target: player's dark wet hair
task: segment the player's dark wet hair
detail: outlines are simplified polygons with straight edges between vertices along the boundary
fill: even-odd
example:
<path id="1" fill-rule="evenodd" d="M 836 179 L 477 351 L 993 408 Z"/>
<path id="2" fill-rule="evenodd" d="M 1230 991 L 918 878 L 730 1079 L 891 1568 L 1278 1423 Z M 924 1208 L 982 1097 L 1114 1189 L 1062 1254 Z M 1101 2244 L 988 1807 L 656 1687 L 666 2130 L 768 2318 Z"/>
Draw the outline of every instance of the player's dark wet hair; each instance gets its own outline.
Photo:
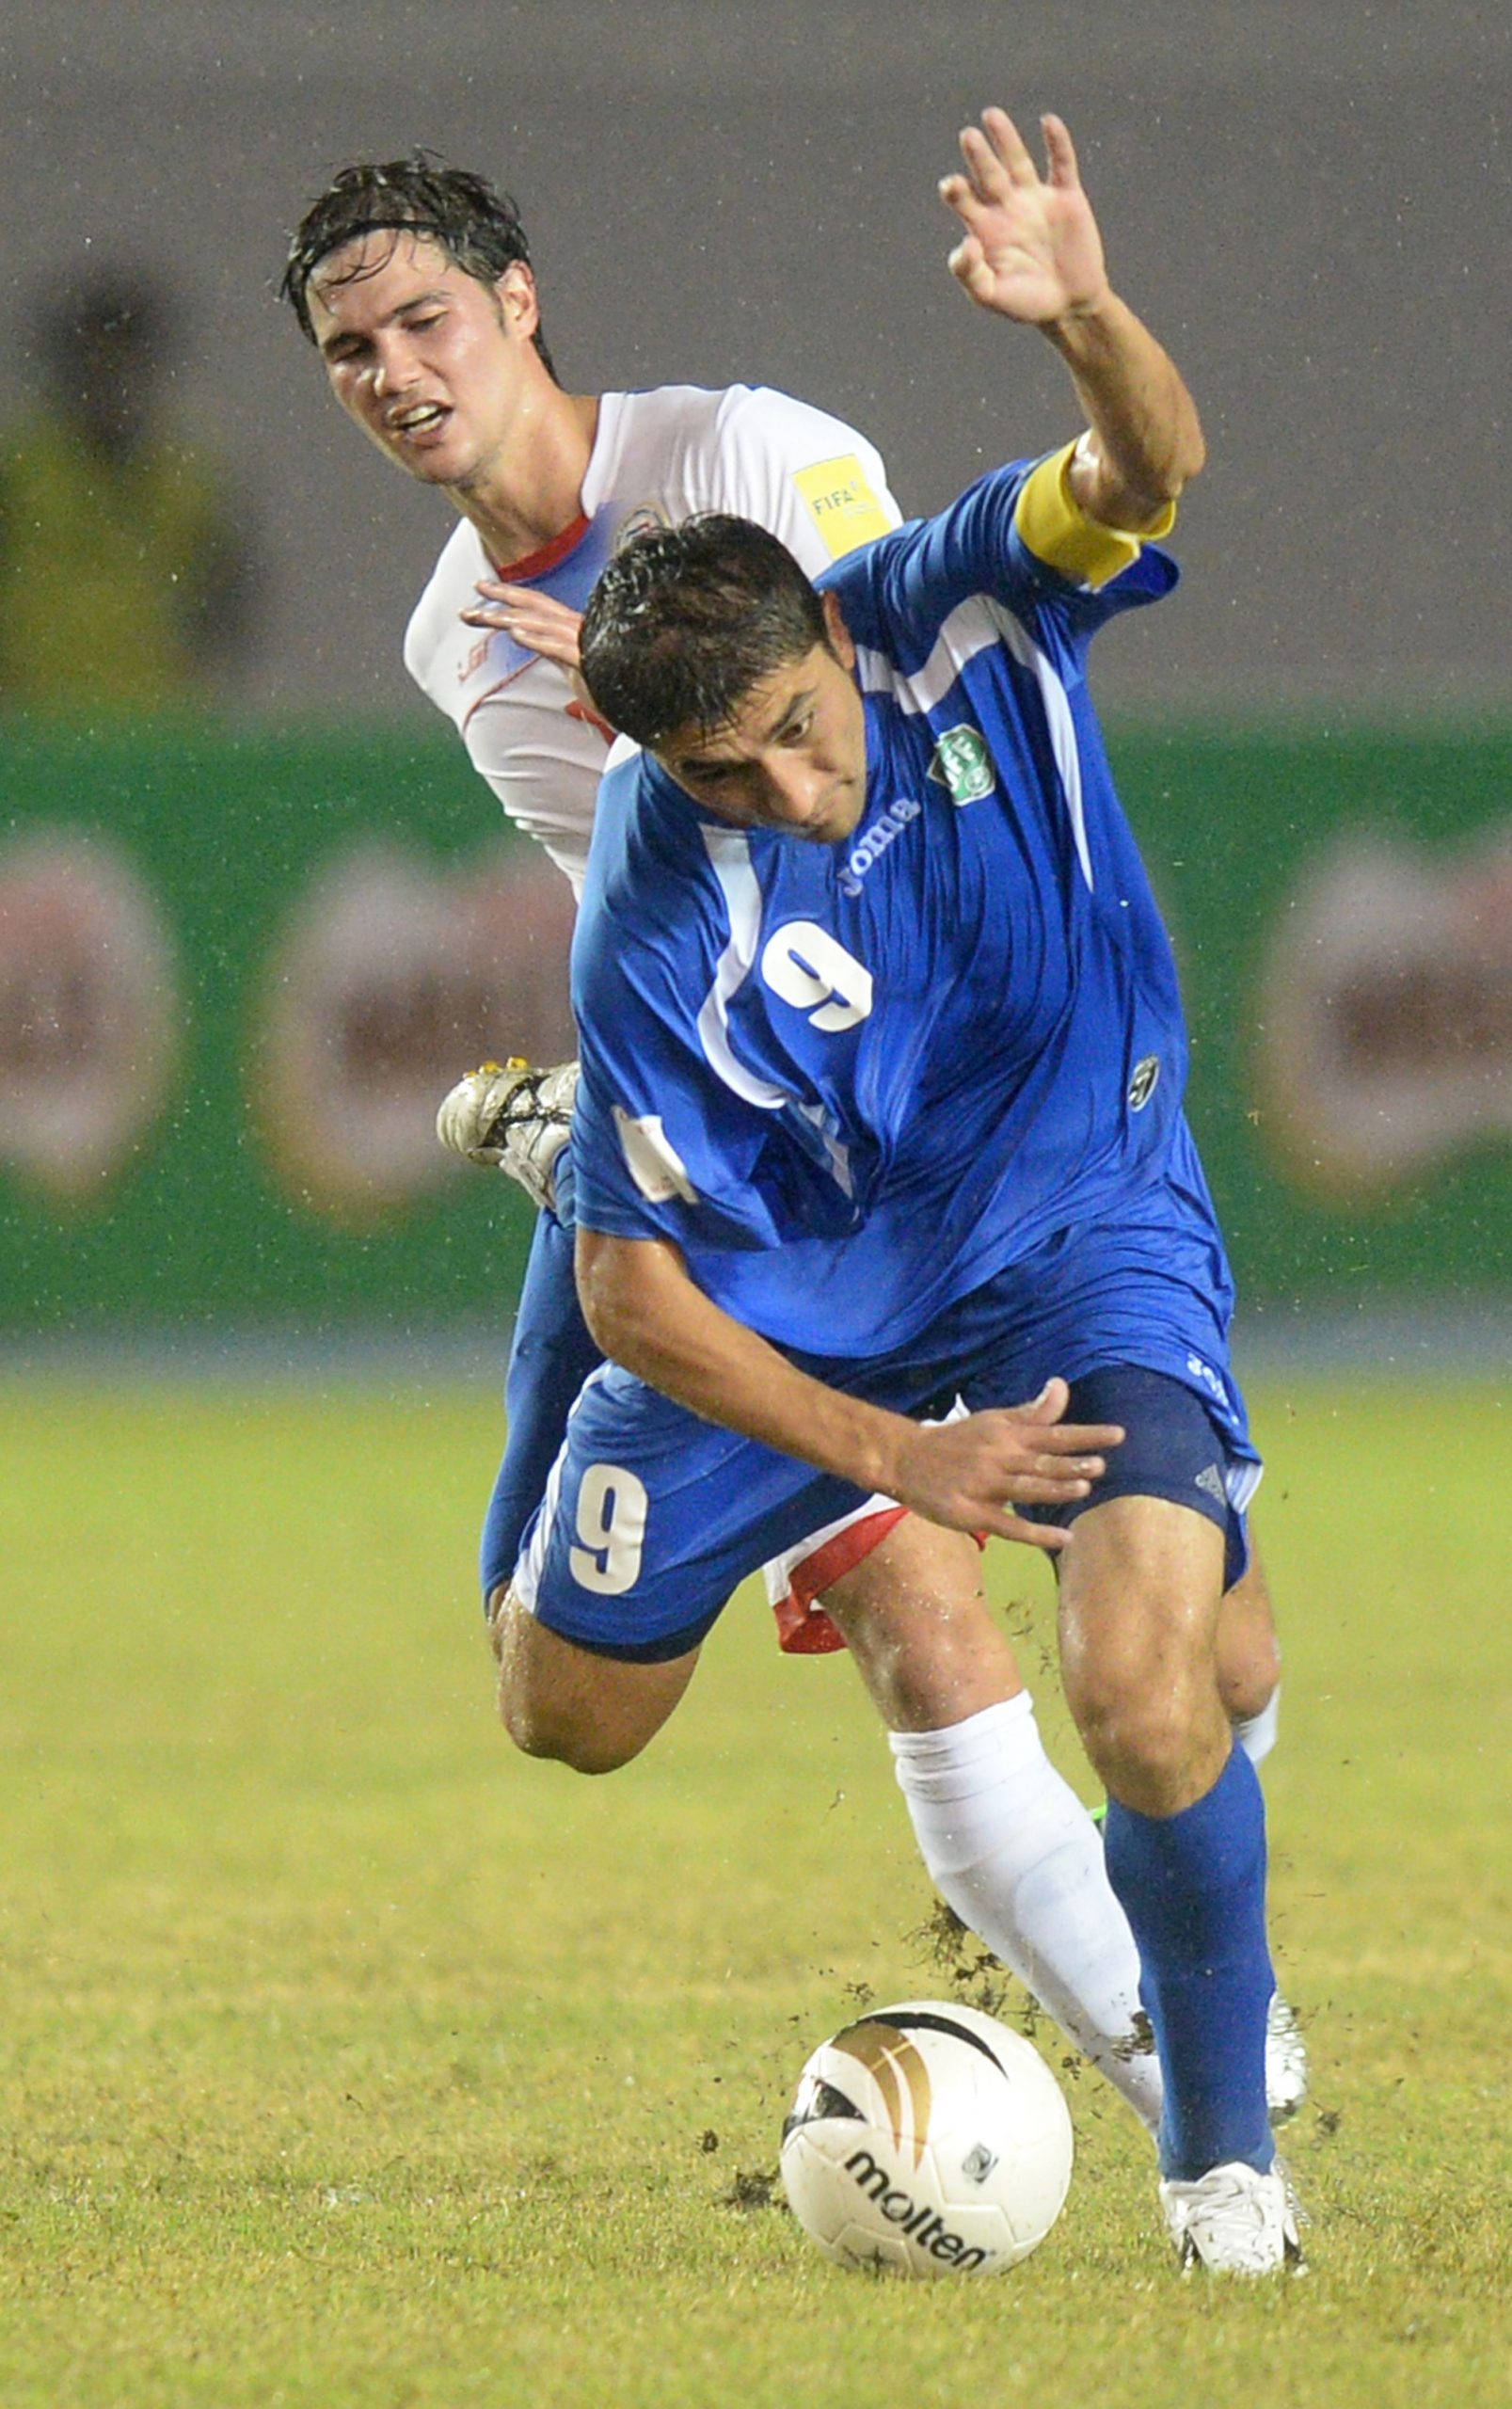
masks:
<path id="1" fill-rule="evenodd" d="M 528 244 L 516 202 L 483 177 L 452 167 L 419 149 L 406 158 L 382 163 L 360 163 L 342 168 L 305 214 L 292 238 L 279 292 L 291 305 L 308 340 L 316 340 L 308 303 L 308 283 L 321 262 L 342 246 L 370 232 L 406 231 L 434 242 L 454 264 L 490 289 L 513 263 L 531 264 Z M 387 255 L 366 267 L 353 269 L 341 282 L 359 280 L 385 264 Z M 538 328 L 533 343 L 549 374 L 556 375 L 549 353 Z"/>
<path id="2" fill-rule="evenodd" d="M 611 561 L 594 590 L 580 631 L 581 671 L 596 707 L 613 726 L 652 749 L 674 731 L 690 726 L 705 736 L 730 725 L 754 685 L 821 645 L 832 651 L 820 596 L 787 548 L 771 533 L 747 519 L 706 513 L 669 529 L 654 529 L 633 536 Z"/>

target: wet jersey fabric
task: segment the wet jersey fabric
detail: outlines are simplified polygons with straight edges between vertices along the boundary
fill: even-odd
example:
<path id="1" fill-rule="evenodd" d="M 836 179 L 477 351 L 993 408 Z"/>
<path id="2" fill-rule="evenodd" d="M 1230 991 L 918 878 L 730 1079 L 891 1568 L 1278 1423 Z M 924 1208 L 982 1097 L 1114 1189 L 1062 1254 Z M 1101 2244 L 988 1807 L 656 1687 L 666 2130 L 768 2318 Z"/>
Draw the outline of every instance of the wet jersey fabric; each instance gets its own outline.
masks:
<path id="1" fill-rule="evenodd" d="M 453 532 L 410 620 L 405 646 L 406 667 L 460 733 L 472 761 L 519 831 L 539 841 L 578 890 L 586 861 L 598 786 L 612 735 L 577 696 L 565 672 L 506 633 L 468 627 L 460 614 L 476 603 L 478 579 L 498 576 L 536 588 L 581 613 L 613 548 L 635 529 L 712 510 L 750 517 L 778 535 L 811 576 L 899 521 L 880 455 L 853 428 L 825 412 L 772 389 L 738 385 L 717 391 L 679 385 L 602 396 L 578 518 L 550 544 L 520 561 L 496 566 L 466 518 Z"/>
<path id="2" fill-rule="evenodd" d="M 832 846 L 726 826 L 702 812 L 647 756 L 623 765 L 605 782 L 574 953 L 574 991 L 584 1058 L 575 1138 L 579 1221 L 611 1235 L 675 1240 L 696 1284 L 737 1318 L 786 1348 L 861 1360 L 897 1351 L 952 1305 L 1058 1233 L 1175 1183 L 1184 1229 L 1195 1212 L 1224 1295 L 1228 1271 L 1181 1108 L 1188 1057 L 1171 951 L 1116 793 L 1084 680 L 1089 642 L 1106 618 L 1169 592 L 1175 566 L 1149 547 L 1100 590 L 1074 582 L 1028 549 L 1017 508 L 1034 462 L 989 474 L 942 515 L 886 535 L 824 574 L 858 647 L 869 762 L 867 805 L 852 837 Z"/>

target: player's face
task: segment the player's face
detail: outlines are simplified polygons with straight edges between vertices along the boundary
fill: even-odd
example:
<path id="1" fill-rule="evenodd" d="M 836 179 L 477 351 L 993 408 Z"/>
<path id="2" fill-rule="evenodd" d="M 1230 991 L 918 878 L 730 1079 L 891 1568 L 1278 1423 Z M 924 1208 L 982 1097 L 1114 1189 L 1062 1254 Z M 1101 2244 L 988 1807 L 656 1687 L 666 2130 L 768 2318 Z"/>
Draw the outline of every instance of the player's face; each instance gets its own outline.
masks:
<path id="1" fill-rule="evenodd" d="M 832 843 L 851 835 L 864 811 L 867 779 L 864 706 L 853 675 L 855 653 L 833 597 L 826 595 L 824 604 L 833 649 L 821 645 L 785 665 L 749 690 L 736 717 L 722 730 L 677 730 L 657 748 L 657 758 L 704 810 L 735 826 L 770 828 L 812 842 Z"/>
<path id="2" fill-rule="evenodd" d="M 486 286 L 458 268 L 429 239 L 381 231 L 354 239 L 322 262 L 307 288 L 311 322 L 335 397 L 389 458 L 425 482 L 465 491 L 481 485 L 507 450 L 548 375 L 532 341 L 539 315 L 530 269 L 513 264 L 496 286 Z"/>

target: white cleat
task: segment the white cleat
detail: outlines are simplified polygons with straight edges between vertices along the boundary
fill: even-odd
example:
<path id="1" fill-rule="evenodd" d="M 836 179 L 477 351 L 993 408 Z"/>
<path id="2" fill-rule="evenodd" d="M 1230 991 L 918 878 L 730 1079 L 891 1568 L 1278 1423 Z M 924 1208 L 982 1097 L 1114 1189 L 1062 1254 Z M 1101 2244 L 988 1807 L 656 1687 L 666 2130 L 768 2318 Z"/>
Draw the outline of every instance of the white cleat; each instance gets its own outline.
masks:
<path id="1" fill-rule="evenodd" d="M 458 1082 L 443 1100 L 437 1116 L 437 1134 L 443 1146 L 480 1166 L 500 1168 L 520 1184 L 538 1209 L 555 1210 L 555 1165 L 568 1139 L 580 1067 L 576 1061 L 534 1071 L 519 1057 L 502 1065 L 488 1061 Z"/>
<path id="2" fill-rule="evenodd" d="M 1177 2248 L 1184 2274 L 1199 2267 L 1215 2273 L 1259 2277 L 1285 2272 L 1305 2273 L 1297 2203 L 1284 2171 L 1278 2161 L 1265 2175 L 1242 2162 L 1221 2163 L 1196 2180 L 1161 2180 L 1160 2196 L 1170 2236 Z"/>
<path id="3" fill-rule="evenodd" d="M 1294 2009 L 1279 1991 L 1272 1995 L 1267 2015 L 1265 2051 L 1265 2080 L 1267 2102 L 1272 2123 L 1281 2123 L 1294 2115 L 1309 2095 L 1310 2072 L 1307 2044 Z"/>

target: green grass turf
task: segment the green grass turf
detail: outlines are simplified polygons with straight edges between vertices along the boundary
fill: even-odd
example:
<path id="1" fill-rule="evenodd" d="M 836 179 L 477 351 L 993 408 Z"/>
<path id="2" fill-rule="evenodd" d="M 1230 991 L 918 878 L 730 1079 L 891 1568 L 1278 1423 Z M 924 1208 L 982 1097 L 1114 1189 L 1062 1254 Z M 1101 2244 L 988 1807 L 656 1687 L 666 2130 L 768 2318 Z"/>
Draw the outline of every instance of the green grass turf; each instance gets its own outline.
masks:
<path id="1" fill-rule="evenodd" d="M 1289 1651 L 1282 1745 L 1269 1770 L 1280 1957 L 1312 2037 L 1316 2088 L 1290 2148 L 1315 2217 L 1307 2281 L 1249 2289 L 1178 2282 L 1157 2228 L 1147 2145 L 1095 2077 L 1066 2073 L 1078 2135 L 1078 2176 L 1057 2232 L 1019 2272 L 989 2283 L 886 2286 L 827 2268 L 763 2192 L 789 2085 L 807 2049 L 862 1999 L 940 1989 L 919 1933 L 931 1907 L 881 1740 L 844 1661 L 781 1662 L 753 1591 L 724 1619 L 676 1722 L 640 1765 L 601 1783 L 513 1759 L 497 1731 L 470 1585 L 471 1527 L 496 1440 L 489 1406 L 457 1398 L 2 1390 L 5 1804 L 0 1813 L 0 2404 L 286 2405 L 809 2409 L 1012 2401 L 1132 2409 L 1196 2402 L 1468 2409 L 1512 2400 L 1510 2137 L 1508 1413 L 1487 1390 L 1265 1388 L 1257 1415 L 1271 1464 L 1262 1520 Z M 992 1574 L 1049 1710 L 1043 1568 L 998 1547 Z"/>

